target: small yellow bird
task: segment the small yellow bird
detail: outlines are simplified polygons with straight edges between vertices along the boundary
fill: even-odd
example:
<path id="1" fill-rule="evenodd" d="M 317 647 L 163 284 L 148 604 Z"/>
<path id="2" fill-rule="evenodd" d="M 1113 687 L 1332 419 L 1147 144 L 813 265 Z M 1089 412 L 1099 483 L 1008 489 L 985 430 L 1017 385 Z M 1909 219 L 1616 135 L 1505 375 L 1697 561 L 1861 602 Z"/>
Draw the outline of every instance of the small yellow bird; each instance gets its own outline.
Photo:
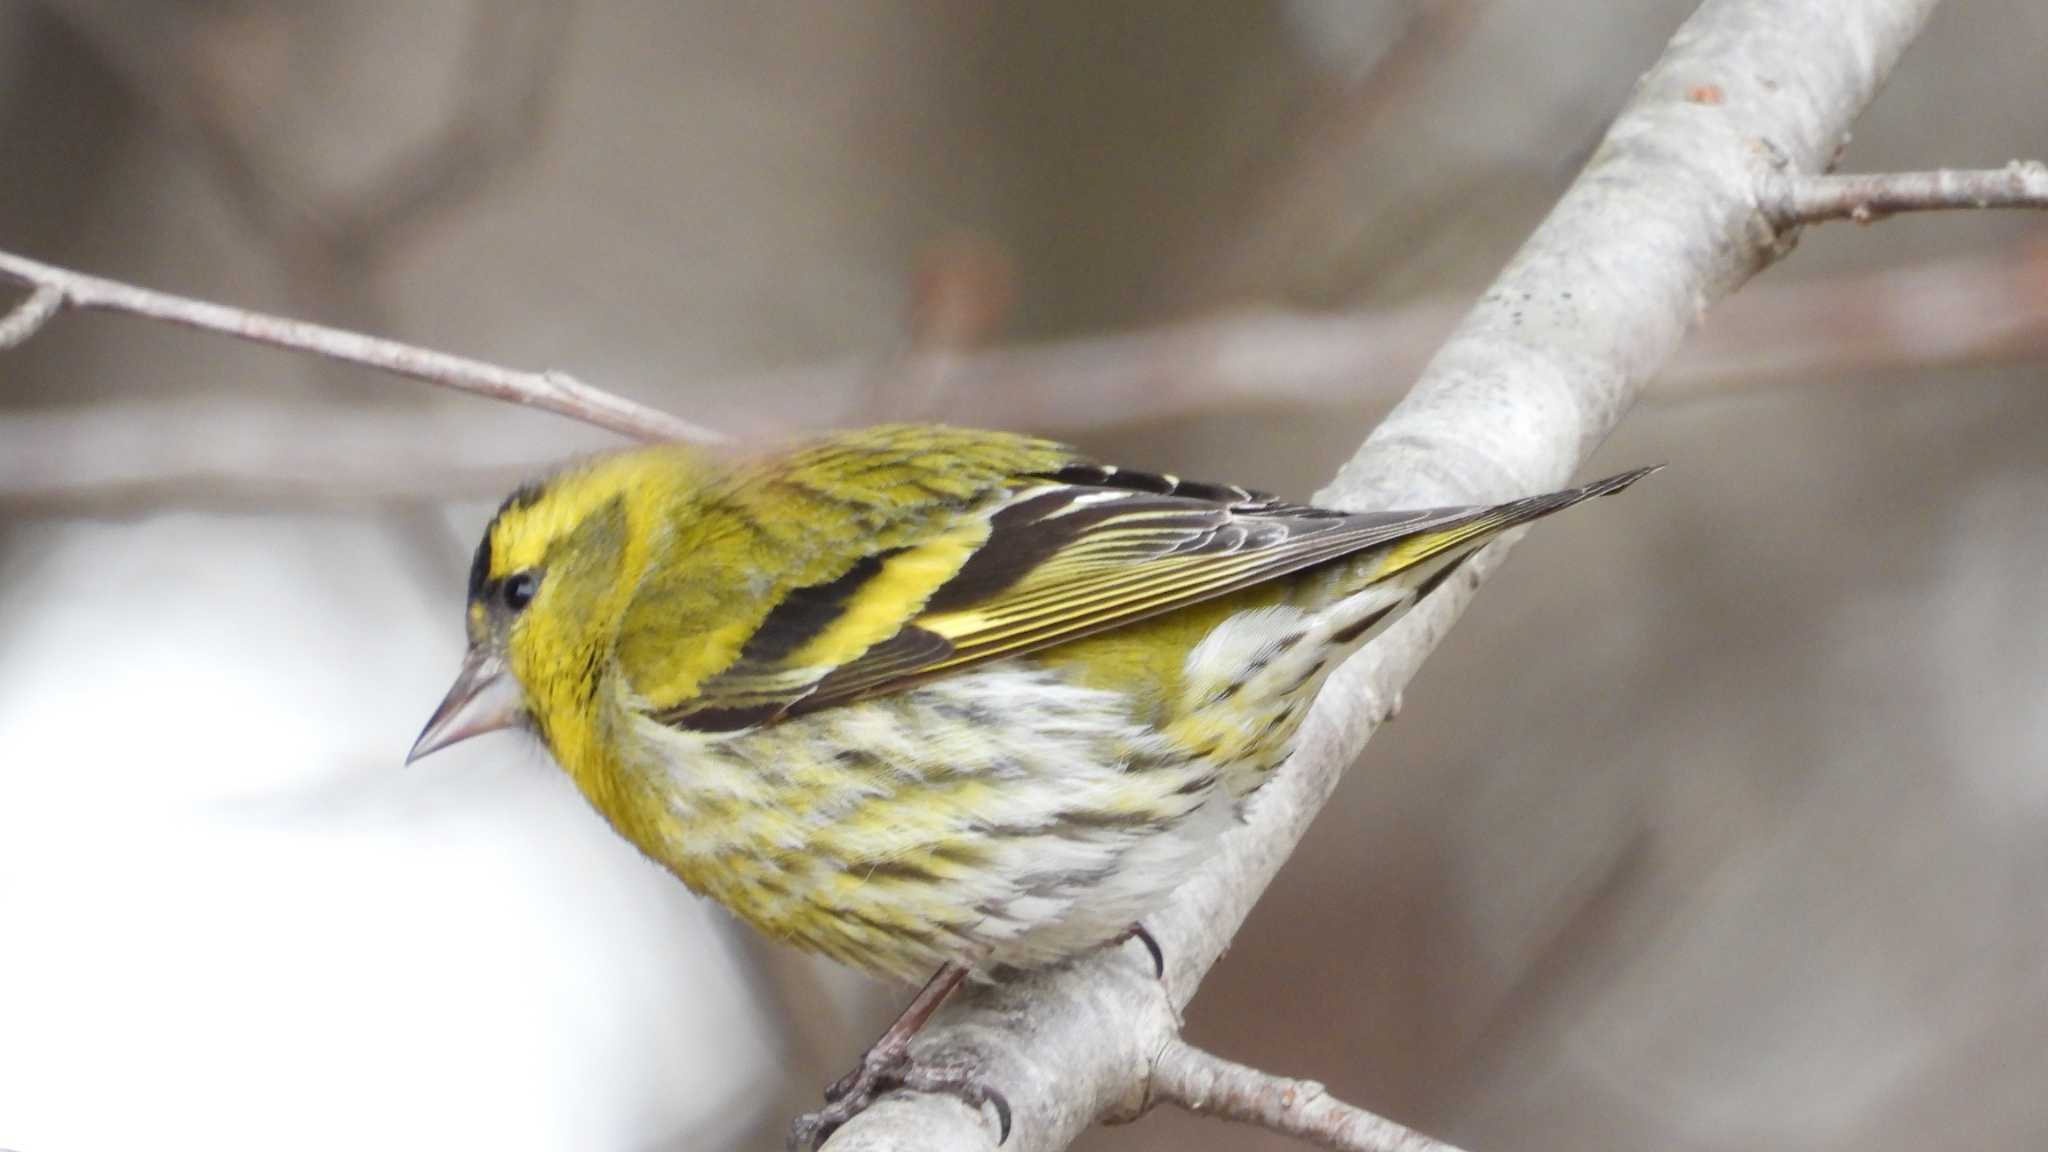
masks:
<path id="1" fill-rule="evenodd" d="M 968 972 L 1041 966 L 1130 936 L 1236 820 L 1243 803 L 1287 756 L 1311 700 L 1330 672 L 1501 531 L 1630 484 L 1649 469 L 1493 507 L 1354 513 L 1294 505 L 1244 489 L 1098 465 L 1057 444 L 1019 435 L 928 426 L 892 426 L 835 434 L 738 460 L 672 444 L 579 463 L 511 495 L 488 527 L 469 576 L 466 662 L 408 759 L 495 728 L 530 727 L 599 812 L 646 855 L 766 934 L 871 973 L 932 980 L 805 1131 L 820 1137 L 890 1083 L 948 1087 L 1007 1111 L 999 1096 L 964 1081 L 912 1075 L 907 1040 Z"/>

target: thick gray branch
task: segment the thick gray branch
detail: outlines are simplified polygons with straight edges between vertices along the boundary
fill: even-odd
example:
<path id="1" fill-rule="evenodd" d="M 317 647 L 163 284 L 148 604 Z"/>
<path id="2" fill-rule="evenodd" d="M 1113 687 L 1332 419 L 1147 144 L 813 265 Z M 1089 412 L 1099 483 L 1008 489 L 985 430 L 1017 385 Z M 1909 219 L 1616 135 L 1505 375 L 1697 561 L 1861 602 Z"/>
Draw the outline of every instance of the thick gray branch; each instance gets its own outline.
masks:
<path id="1" fill-rule="evenodd" d="M 715 432 L 592 387 L 562 372 L 527 372 L 340 329 L 173 295 L 82 274 L 0 251 L 0 277 L 34 289 L 29 303 L 48 305 L 51 291 L 61 294 L 61 303 L 73 308 L 111 311 L 153 319 L 368 367 L 467 392 L 560 414 L 641 440 L 671 439 L 710 442 L 722 438 Z"/>
<path id="2" fill-rule="evenodd" d="M 1174 1104 L 1189 1111 L 1273 1130 L 1342 1152 L 1454 1152 L 1458 1150 L 1370 1112 L 1333 1098 L 1320 1083 L 1276 1076 L 1219 1057 L 1176 1040 L 1152 1062 L 1151 1102 Z"/>
<path id="3" fill-rule="evenodd" d="M 1349 507 L 1411 507 L 1498 500 L 1561 485 L 1593 451 L 1707 307 L 1739 286 L 1778 254 L 1775 231 L 1757 210 L 1762 157 L 1778 157 L 1793 171 L 1819 171 L 1931 12 L 1935 0 L 1710 0 L 1680 28 L 1577 181 L 1431 363 L 1419 382 L 1318 499 Z M 1393 711 L 1401 691 L 1504 551 L 1496 546 L 1466 579 L 1454 581 L 1332 680 L 1288 765 L 1255 799 L 1246 824 L 1148 925 L 1169 963 L 1163 994 L 1134 945 L 980 992 L 945 1013 L 923 1039 L 919 1050 L 969 1049 L 1012 1105 L 1016 1122 L 1008 1150 L 1038 1152 L 1063 1148 L 1097 1119 L 1131 1114 L 1142 1106 L 1152 1058 L 1177 1036 L 1177 1017 L 1371 732 Z M 855 1118 L 827 1144 L 834 1152 L 990 1149 L 993 1128 L 953 1101 L 911 1097 Z"/>
<path id="4" fill-rule="evenodd" d="M 2048 209 L 2048 165 L 2033 161 L 2014 161 L 2001 169 L 1834 175 L 1789 175 L 1767 182 L 1760 197 L 1761 208 L 1775 227 L 1786 228 L 1844 218 L 1865 224 L 1897 213 L 1965 209 Z"/>

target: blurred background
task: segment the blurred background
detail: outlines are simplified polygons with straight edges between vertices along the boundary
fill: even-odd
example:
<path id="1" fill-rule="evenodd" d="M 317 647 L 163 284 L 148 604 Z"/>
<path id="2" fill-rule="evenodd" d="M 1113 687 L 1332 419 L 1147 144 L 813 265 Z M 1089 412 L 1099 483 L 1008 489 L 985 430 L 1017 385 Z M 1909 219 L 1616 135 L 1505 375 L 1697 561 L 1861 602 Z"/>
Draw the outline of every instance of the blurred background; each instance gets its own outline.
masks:
<path id="1" fill-rule="evenodd" d="M 1261 4 L 655 3 L 12 0 L 0 5 L 0 249 L 153 286 L 365 329 L 522 367 L 551 367 L 743 436 L 881 419 L 940 418 L 1048 431 L 1116 460 L 1308 496 L 1332 474 L 1568 181 L 1690 0 L 1281 0 Z M 1535 532 L 1423 672 L 1189 1011 L 1190 1038 L 1227 1056 L 1298 1076 L 1472 1150 L 2041 1148 L 2048 1136 L 2048 492 L 2048 234 L 2037 220 L 1981 213 L 1822 229 L 1709 322 L 1587 471 L 1668 461 L 1655 483 Z M 846 1067 L 907 995 L 755 940 L 616 841 L 534 746 L 505 735 L 405 768 L 401 758 L 459 659 L 463 571 L 487 512 L 517 478 L 612 440 L 559 419 L 133 319 L 71 313 L 0 361 L 0 1146 L 24 1152 L 149 1148 L 753 1149 L 778 1146 L 786 1120 Z M 1854 169 L 1987 165 L 2048 153 L 2048 5 L 1979 0 L 1946 7 L 1858 128 L 1845 162 Z M 1085 1149 L 1283 1149 L 1281 1138 L 1163 1112 L 1088 1136 Z"/>

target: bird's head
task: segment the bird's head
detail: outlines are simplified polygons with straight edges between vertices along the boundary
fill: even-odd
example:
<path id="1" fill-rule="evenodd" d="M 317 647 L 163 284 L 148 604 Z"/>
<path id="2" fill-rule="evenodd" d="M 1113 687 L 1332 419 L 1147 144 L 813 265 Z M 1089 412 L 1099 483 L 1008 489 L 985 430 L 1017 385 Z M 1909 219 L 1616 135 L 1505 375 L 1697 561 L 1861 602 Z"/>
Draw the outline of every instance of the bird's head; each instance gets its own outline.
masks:
<path id="1" fill-rule="evenodd" d="M 468 649 L 457 679 L 409 752 L 408 762 L 483 732 L 518 726 L 546 728 L 551 710 L 591 698 L 631 587 L 627 578 L 644 559 L 654 517 L 650 506 L 660 501 L 688 459 L 679 449 L 655 449 L 604 458 L 519 489 L 497 511 L 476 550 L 469 574 L 466 614 Z"/>

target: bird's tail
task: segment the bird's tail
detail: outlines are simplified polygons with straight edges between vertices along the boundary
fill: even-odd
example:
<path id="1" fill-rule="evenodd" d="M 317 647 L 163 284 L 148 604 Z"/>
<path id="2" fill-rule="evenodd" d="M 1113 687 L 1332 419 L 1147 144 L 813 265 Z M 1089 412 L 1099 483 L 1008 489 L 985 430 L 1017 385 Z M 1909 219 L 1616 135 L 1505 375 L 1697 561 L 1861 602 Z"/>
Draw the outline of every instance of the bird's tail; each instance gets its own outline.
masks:
<path id="1" fill-rule="evenodd" d="M 1182 723 L 1188 728 L 1187 743 L 1227 749 L 1229 733 L 1238 733 L 1242 747 L 1228 757 L 1224 785 L 1240 799 L 1259 787 L 1282 760 L 1307 709 L 1301 707 L 1350 653 L 1374 638 L 1457 572 L 1475 552 L 1502 532 L 1594 497 L 1620 491 L 1656 469 L 1647 467 L 1574 488 L 1486 507 L 1456 508 L 1405 515 L 1401 521 L 1413 527 L 1341 562 L 1309 574 L 1288 604 L 1244 614 L 1258 619 L 1242 628 L 1217 630 L 1246 649 L 1225 661 L 1234 669 L 1249 664 L 1253 671 L 1216 692 L 1197 695 Z M 1213 634 L 1203 647 L 1222 642 Z"/>
<path id="2" fill-rule="evenodd" d="M 1662 468 L 1658 465 L 1622 473 L 1579 487 L 1529 497 L 1487 507 L 1447 510 L 1444 519 L 1419 527 L 1416 532 L 1382 547 L 1354 568 L 1361 587 L 1399 576 L 1446 556 L 1466 556 L 1501 532 L 1526 524 L 1592 498 L 1621 492 L 1638 480 Z"/>
<path id="3" fill-rule="evenodd" d="M 1595 497 L 1617 493 L 1663 466 L 1659 465 L 1625 472 L 1589 484 L 1490 506 L 1446 509 L 1419 519 L 1415 530 L 1356 556 L 1323 574 L 1323 586 L 1308 593 L 1309 602 L 1326 606 L 1316 610 L 1308 633 L 1289 652 L 1294 659 L 1275 661 L 1261 672 L 1270 689 L 1325 675 L 1347 654 L 1373 639 L 1456 573 L 1473 554 L 1499 534 Z"/>

